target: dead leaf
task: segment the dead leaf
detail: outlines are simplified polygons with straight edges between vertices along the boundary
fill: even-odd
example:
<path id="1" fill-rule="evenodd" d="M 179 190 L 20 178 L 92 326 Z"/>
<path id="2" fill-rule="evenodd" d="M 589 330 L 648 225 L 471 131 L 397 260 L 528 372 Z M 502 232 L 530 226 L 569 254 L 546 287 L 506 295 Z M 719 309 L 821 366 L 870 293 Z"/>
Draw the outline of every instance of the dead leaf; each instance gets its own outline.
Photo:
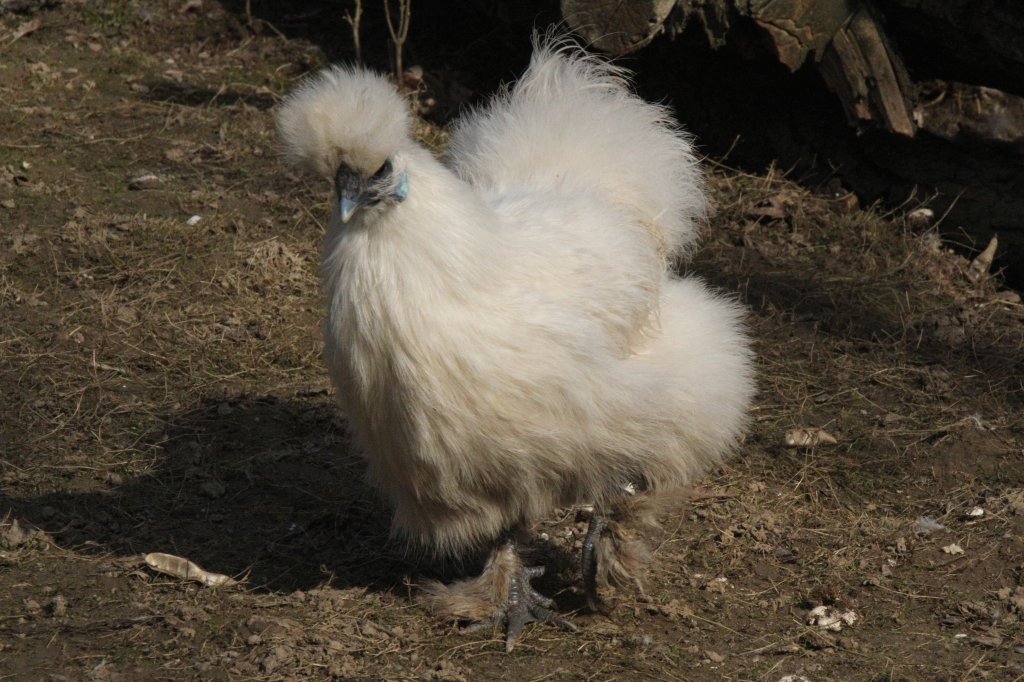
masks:
<path id="1" fill-rule="evenodd" d="M 852 626 L 858 619 L 857 614 L 851 610 L 843 612 L 834 607 L 822 605 L 814 608 L 808 613 L 806 623 L 810 625 L 823 629 L 837 632 L 842 630 L 843 625 L 848 625 Z"/>
<path id="2" fill-rule="evenodd" d="M 998 238 L 994 235 L 986 247 L 971 263 L 968 270 L 968 276 L 975 281 L 979 280 L 989 272 L 998 246 Z"/>
<path id="3" fill-rule="evenodd" d="M 162 553 L 151 553 L 144 556 L 147 565 L 159 572 L 186 580 L 195 581 L 210 587 L 219 587 L 237 585 L 238 581 L 226 575 L 208 572 L 193 562 L 178 556 Z"/>
<path id="4" fill-rule="evenodd" d="M 1019 613 L 1024 614 L 1024 586 L 1019 586 L 1015 588 L 1006 587 L 998 590 L 997 595 L 1000 599 L 1009 602 L 1014 609 Z"/>
<path id="5" fill-rule="evenodd" d="M 931 517 L 927 516 L 920 516 L 915 522 L 912 527 L 912 529 L 915 533 L 922 534 L 927 534 L 938 531 L 942 531 L 948 529 L 943 525 Z"/>
<path id="6" fill-rule="evenodd" d="M 155 189 L 161 188 L 163 183 L 160 177 L 152 173 L 146 172 L 142 172 L 128 179 L 128 189 L 136 191 Z"/>
<path id="7" fill-rule="evenodd" d="M 8 45 L 16 41 L 25 36 L 37 31 L 43 25 L 39 17 L 19 24 L 12 33 Z"/>
<path id="8" fill-rule="evenodd" d="M 787 447 L 814 447 L 819 445 L 832 444 L 837 444 L 838 440 L 833 435 L 822 429 L 814 427 L 792 429 L 786 432 L 784 440 Z"/>
<path id="9" fill-rule="evenodd" d="M 768 218 L 774 220 L 781 220 L 785 218 L 787 213 L 782 203 L 775 197 L 750 208 L 746 212 L 746 216 L 754 218 Z"/>
<path id="10" fill-rule="evenodd" d="M 999 633 L 991 629 L 987 634 L 978 635 L 972 638 L 973 642 L 982 646 L 990 648 L 997 648 L 1001 646 L 1003 639 Z"/>

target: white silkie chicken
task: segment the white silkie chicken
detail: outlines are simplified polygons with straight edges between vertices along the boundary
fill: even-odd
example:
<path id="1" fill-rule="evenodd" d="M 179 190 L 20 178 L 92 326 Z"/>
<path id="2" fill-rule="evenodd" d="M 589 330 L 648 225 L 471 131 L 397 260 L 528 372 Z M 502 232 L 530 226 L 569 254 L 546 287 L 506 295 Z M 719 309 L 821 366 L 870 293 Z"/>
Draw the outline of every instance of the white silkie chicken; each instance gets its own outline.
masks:
<path id="1" fill-rule="evenodd" d="M 538 40 L 530 66 L 520 81 L 485 108 L 463 116 L 453 131 L 448 158 L 443 162 L 413 140 L 408 103 L 384 77 L 356 67 L 328 67 L 289 95 L 277 117 L 288 155 L 335 183 L 336 202 L 323 255 L 322 278 L 329 299 L 325 355 L 343 412 L 366 454 L 370 479 L 394 506 L 393 531 L 440 554 L 460 556 L 488 546 L 493 550 L 481 577 L 429 589 L 434 609 L 451 618 L 505 626 L 510 649 L 526 623 L 538 619 L 571 628 L 529 584 L 543 569 L 524 567 L 517 550 L 517 534 L 558 507 L 593 502 L 595 510 L 582 552 L 586 597 L 596 606 L 598 584 L 634 580 L 645 551 L 628 524 L 653 496 L 677 491 L 726 457 L 740 437 L 753 390 L 750 352 L 738 305 L 709 291 L 698 279 L 674 277 L 667 264 L 691 246 L 705 207 L 701 179 L 689 141 L 664 107 L 644 102 L 629 91 L 626 73 L 559 40 Z"/>

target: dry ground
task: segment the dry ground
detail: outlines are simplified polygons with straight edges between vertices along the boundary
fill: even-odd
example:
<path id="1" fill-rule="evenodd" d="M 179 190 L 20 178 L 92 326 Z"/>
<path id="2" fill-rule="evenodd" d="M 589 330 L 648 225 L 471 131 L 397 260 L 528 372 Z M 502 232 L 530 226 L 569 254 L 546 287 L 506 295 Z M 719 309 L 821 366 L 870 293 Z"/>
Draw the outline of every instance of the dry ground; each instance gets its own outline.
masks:
<path id="1" fill-rule="evenodd" d="M 693 499 L 667 518 L 645 600 L 622 593 L 610 619 L 585 612 L 572 552 L 583 526 L 573 509 L 538 528 L 537 556 L 554 568 L 541 584 L 581 628 L 576 636 L 534 626 L 511 655 L 489 634 L 464 635 L 428 616 L 415 599 L 416 580 L 451 573 L 386 544 L 387 512 L 361 481 L 358 459 L 350 452 L 321 366 L 316 262 L 329 189 L 286 170 L 276 155 L 270 108 L 297 77 L 325 60 L 316 46 L 245 28 L 244 20 L 211 3 L 117 0 L 0 19 L 0 621 L 0 680 L 373 679 L 955 680 L 1024 678 L 1024 350 L 1021 300 L 985 276 L 974 282 L 965 260 L 942 248 L 933 233 L 910 229 L 900 214 L 852 209 L 848 199 L 815 196 L 775 175 L 757 178 L 709 163 L 716 210 L 695 271 L 744 297 L 758 342 L 761 387 L 750 436 L 735 460 L 700 484 Z M 247 578 L 243 586 L 214 590 L 153 573 L 139 557 L 154 550 L 185 556 L 214 571 Z M 837 633 L 810 626 L 806 614 L 819 604 L 855 613 L 857 620 Z M 824 427 L 839 443 L 798 450 L 784 446 L 784 433 L 793 427 Z M 923 516 L 942 525 L 929 533 L 916 524 Z"/>

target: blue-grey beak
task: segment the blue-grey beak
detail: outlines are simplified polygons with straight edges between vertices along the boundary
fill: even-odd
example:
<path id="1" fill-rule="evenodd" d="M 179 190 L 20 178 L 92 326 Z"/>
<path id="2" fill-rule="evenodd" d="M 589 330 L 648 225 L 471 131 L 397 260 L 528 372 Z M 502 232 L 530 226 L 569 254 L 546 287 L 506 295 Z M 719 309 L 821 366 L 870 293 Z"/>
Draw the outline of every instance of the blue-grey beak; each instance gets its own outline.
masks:
<path id="1" fill-rule="evenodd" d="M 359 209 L 361 205 L 357 196 L 355 199 L 342 195 L 339 199 L 339 216 L 342 222 L 343 223 L 347 223 L 355 212 Z"/>
<path id="2" fill-rule="evenodd" d="M 343 163 L 337 170 L 335 178 L 335 189 L 338 202 L 339 217 L 343 223 L 347 223 L 361 206 L 366 202 L 365 184 L 363 178 L 355 171 Z"/>

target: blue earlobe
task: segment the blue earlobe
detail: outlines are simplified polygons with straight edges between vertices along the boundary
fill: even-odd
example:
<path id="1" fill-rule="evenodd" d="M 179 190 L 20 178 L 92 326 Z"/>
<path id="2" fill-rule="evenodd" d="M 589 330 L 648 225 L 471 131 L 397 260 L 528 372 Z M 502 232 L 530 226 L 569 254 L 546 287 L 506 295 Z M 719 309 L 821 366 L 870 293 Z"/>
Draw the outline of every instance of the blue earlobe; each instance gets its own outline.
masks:
<path id="1" fill-rule="evenodd" d="M 397 202 L 402 202 L 408 197 L 409 185 L 408 175 L 406 172 L 402 172 L 396 187 L 395 188 L 393 195 Z"/>

